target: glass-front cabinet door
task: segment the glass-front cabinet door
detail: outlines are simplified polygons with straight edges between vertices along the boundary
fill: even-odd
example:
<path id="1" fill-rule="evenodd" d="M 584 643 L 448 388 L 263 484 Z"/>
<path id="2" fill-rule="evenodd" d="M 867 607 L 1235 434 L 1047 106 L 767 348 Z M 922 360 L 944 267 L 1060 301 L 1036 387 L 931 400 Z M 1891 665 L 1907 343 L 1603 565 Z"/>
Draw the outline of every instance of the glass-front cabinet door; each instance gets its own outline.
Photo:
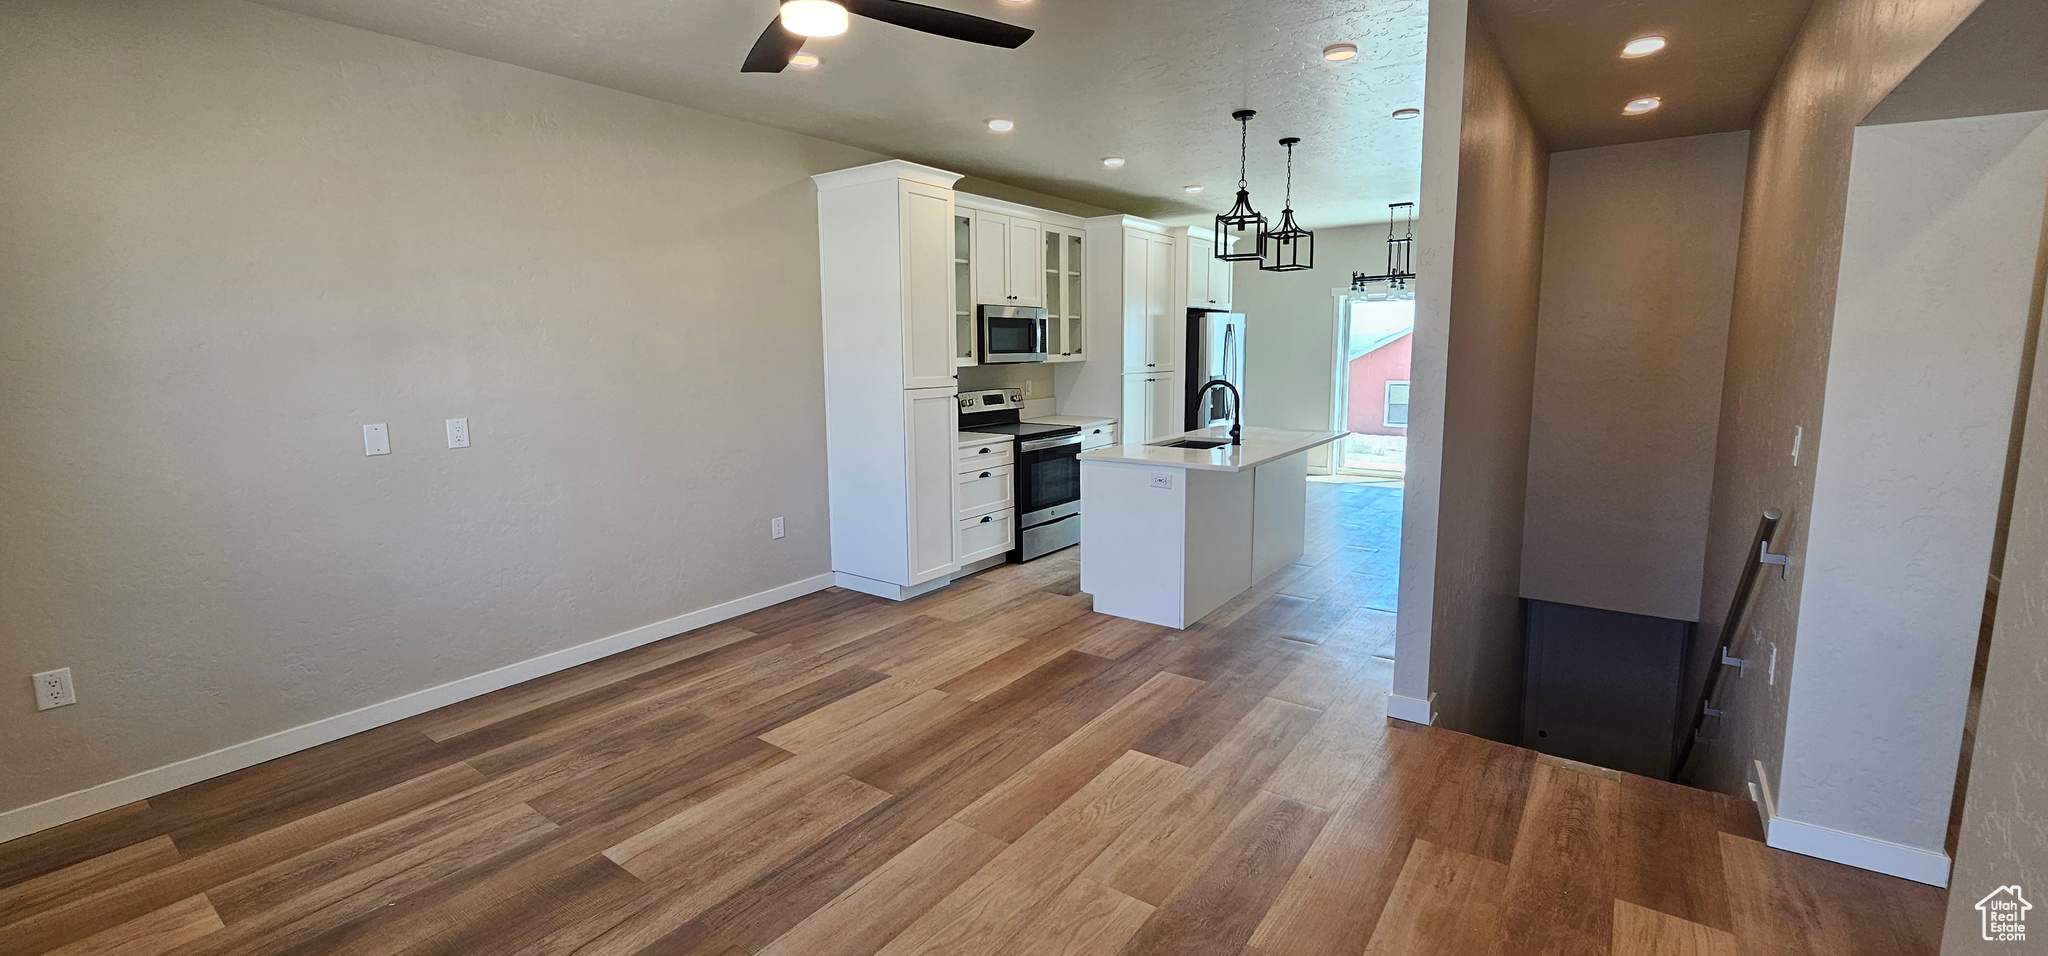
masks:
<path id="1" fill-rule="evenodd" d="M 1044 273 L 1045 305 L 1048 312 L 1048 349 L 1050 362 L 1082 361 L 1085 336 L 1082 317 L 1084 296 L 1082 286 L 1083 236 L 1062 227 L 1047 226 L 1044 235 L 1045 262 Z"/>
<path id="2" fill-rule="evenodd" d="M 954 216 L 954 320 L 957 334 L 954 361 L 956 367 L 976 364 L 976 331 L 974 317 L 974 222 L 972 211 L 960 211 Z"/>

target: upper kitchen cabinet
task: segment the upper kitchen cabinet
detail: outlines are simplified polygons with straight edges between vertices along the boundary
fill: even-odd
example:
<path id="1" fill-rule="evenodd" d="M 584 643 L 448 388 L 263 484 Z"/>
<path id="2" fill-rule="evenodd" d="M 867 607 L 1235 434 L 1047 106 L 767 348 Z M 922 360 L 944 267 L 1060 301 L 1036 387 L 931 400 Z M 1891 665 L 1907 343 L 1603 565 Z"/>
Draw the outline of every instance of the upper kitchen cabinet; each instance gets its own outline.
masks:
<path id="1" fill-rule="evenodd" d="M 956 281 L 957 242 L 953 184 L 958 175 L 910 163 L 891 161 L 815 176 L 819 191 L 819 221 L 827 374 L 831 379 L 836 364 L 900 370 L 895 389 L 953 388 L 958 344 Z"/>
<path id="2" fill-rule="evenodd" d="M 1123 321 L 1123 371 L 1127 374 L 1173 372 L 1184 319 L 1175 321 L 1172 296 L 1174 242 L 1171 236 L 1128 227 L 1122 230 L 1122 280 L 1120 289 Z"/>
<path id="3" fill-rule="evenodd" d="M 974 233 L 975 214 L 972 210 L 958 208 L 956 204 L 954 215 L 954 289 L 953 294 L 955 335 L 954 354 L 956 367 L 977 364 L 977 332 L 975 320 Z"/>
<path id="4" fill-rule="evenodd" d="M 1085 239 L 1081 229 L 1047 224 L 1044 228 L 1044 304 L 1048 311 L 1048 350 L 1050 362 L 1076 362 L 1085 360 L 1086 332 L 1083 305 L 1085 300 L 1084 273 L 1086 266 Z"/>
<path id="5" fill-rule="evenodd" d="M 1072 245 L 1079 299 L 1084 303 L 1086 322 L 1080 324 L 1080 341 L 1085 343 L 1087 361 L 1061 367 L 1056 374 L 1057 410 L 1063 415 L 1121 418 L 1126 414 L 1126 375 L 1170 376 L 1178 367 L 1186 321 L 1182 295 L 1185 230 L 1178 234 L 1161 224 L 1135 217 L 1118 215 L 1086 219 L 1081 244 Z M 1138 433 L 1124 432 L 1121 436 L 1133 440 Z"/>
<path id="6" fill-rule="evenodd" d="M 1187 304 L 1189 308 L 1227 310 L 1231 307 L 1234 270 L 1234 263 L 1216 258 L 1213 234 L 1207 230 L 1198 228 L 1190 231 L 1187 241 L 1188 255 L 1186 267 L 1187 287 Z M 1234 249 L 1237 241 L 1230 236 L 1230 243 Z"/>
<path id="7" fill-rule="evenodd" d="M 1044 306 L 1044 291 L 1041 284 L 1043 224 L 1035 219 L 978 209 L 975 213 L 973 253 L 974 297 L 976 303 L 1023 306 Z"/>

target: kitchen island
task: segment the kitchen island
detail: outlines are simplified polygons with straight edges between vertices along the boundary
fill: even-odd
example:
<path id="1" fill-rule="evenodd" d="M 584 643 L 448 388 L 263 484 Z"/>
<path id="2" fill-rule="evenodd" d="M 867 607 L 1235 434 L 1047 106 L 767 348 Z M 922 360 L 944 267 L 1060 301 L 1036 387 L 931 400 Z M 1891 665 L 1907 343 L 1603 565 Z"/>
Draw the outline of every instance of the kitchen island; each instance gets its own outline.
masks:
<path id="1" fill-rule="evenodd" d="M 1126 443 L 1081 453 L 1081 589 L 1093 595 L 1096 612 L 1177 628 L 1187 627 L 1266 576 L 1298 559 L 1304 551 L 1307 451 L 1342 438 L 1343 432 L 1248 427 L 1242 430 L 1242 445 L 1230 446 L 1228 428 L 1219 426 L 1139 443 Z"/>

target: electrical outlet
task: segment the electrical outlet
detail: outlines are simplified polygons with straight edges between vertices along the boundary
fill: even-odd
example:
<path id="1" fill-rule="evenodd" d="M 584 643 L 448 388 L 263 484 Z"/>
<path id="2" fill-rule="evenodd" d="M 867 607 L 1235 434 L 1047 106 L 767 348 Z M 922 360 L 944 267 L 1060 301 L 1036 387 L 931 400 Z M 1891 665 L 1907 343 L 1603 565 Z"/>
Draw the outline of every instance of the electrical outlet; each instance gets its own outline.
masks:
<path id="1" fill-rule="evenodd" d="M 1172 481 L 1172 477 L 1170 473 L 1159 473 L 1150 476 L 1150 486 L 1156 488 L 1169 489 L 1173 486 Z"/>
<path id="2" fill-rule="evenodd" d="M 1778 648 L 1774 642 L 1770 646 L 1767 674 L 1767 685 L 1775 686 L 1775 677 L 1776 663 L 1778 656 Z"/>
<path id="3" fill-rule="evenodd" d="M 387 424 L 366 424 L 362 426 L 365 452 L 366 456 L 390 455 L 390 447 L 388 437 L 388 428 Z"/>
<path id="4" fill-rule="evenodd" d="M 1795 434 L 1791 451 L 1791 460 L 1794 467 L 1798 467 L 1800 456 L 1801 448 L 1803 437 L 1803 426 L 1795 426 Z"/>
<path id="5" fill-rule="evenodd" d="M 1023 385 L 1023 396 L 1030 397 L 1034 394 L 1035 386 L 1033 381 L 1027 379 Z"/>
<path id="6" fill-rule="evenodd" d="M 74 704 L 76 700 L 70 671 L 68 667 L 32 675 L 37 702 L 38 711 Z"/>
<path id="7" fill-rule="evenodd" d="M 446 419 L 447 447 L 453 449 L 469 447 L 470 443 L 468 422 L 466 418 Z"/>
<path id="8" fill-rule="evenodd" d="M 771 526 L 770 530 L 772 539 L 781 539 L 785 537 L 785 533 L 784 518 L 779 516 L 771 519 Z"/>

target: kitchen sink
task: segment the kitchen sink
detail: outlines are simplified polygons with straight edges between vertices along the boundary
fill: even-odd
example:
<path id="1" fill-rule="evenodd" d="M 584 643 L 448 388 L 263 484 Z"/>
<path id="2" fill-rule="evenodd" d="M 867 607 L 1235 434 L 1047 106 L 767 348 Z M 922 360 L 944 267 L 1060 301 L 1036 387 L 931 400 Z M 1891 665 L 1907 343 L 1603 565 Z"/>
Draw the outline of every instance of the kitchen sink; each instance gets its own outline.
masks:
<path id="1" fill-rule="evenodd" d="M 1231 444 L 1227 439 L 1187 438 L 1164 442 L 1151 443 L 1153 447 L 1200 449 L 1212 449 Z"/>

